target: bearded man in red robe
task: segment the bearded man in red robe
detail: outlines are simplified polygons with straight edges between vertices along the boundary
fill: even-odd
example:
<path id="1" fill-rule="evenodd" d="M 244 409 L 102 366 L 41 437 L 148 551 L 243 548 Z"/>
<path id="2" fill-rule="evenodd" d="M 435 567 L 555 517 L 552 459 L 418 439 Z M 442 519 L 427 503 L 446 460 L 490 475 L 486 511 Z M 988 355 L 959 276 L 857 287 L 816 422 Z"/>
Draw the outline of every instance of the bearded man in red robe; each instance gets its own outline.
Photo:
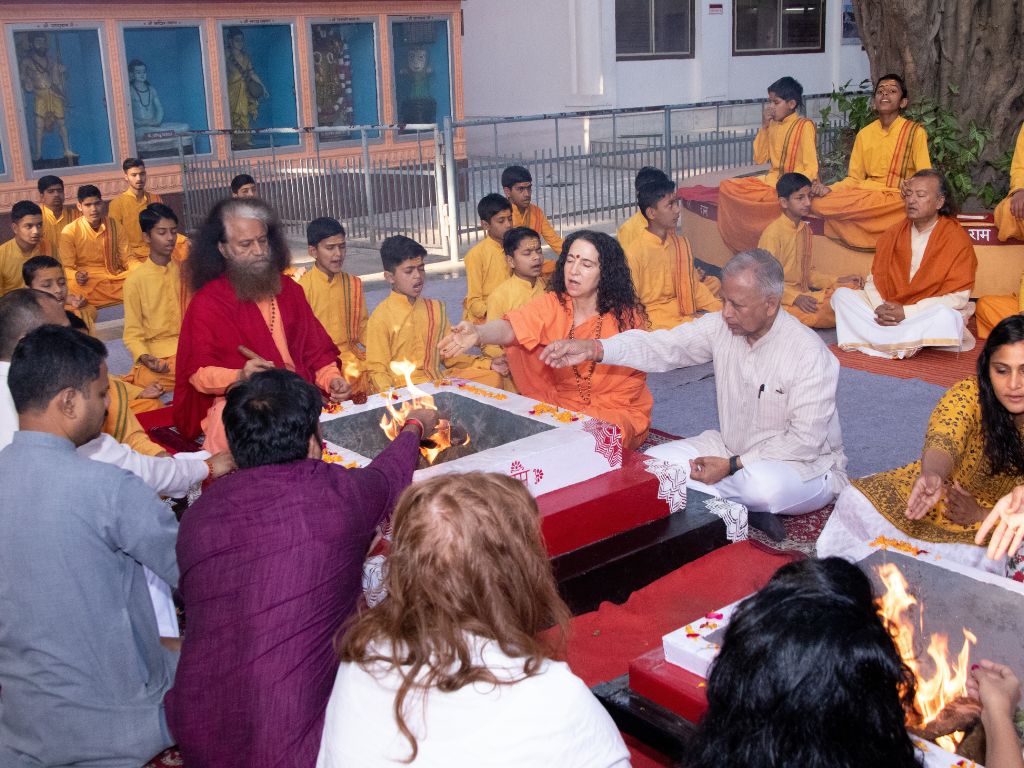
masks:
<path id="1" fill-rule="evenodd" d="M 214 452 L 228 448 L 221 417 L 226 390 L 237 381 L 247 381 L 255 372 L 284 367 L 317 386 L 331 401 L 340 402 L 350 397 L 350 388 L 338 367 L 337 348 L 310 308 L 298 283 L 281 274 L 290 264 L 290 254 L 276 213 L 263 201 L 253 198 L 231 198 L 218 203 L 210 212 L 199 233 L 185 266 L 193 297 L 184 316 L 178 345 L 173 420 L 180 434 L 192 440 L 205 433 L 204 449 Z"/>

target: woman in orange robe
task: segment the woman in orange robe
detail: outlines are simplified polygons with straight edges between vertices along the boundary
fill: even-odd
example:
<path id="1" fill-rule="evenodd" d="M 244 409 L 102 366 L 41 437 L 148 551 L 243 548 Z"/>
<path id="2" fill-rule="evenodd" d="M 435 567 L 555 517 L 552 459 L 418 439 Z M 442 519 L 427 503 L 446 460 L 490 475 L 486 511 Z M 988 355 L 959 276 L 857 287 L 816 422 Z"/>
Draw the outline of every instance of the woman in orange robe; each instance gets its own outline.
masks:
<path id="1" fill-rule="evenodd" d="M 546 293 L 501 319 L 478 325 L 462 322 L 438 344 L 442 355 L 459 354 L 477 345 L 496 344 L 505 347 L 509 367 L 518 390 L 528 397 L 582 413 L 617 425 L 622 431 L 623 447 L 637 449 L 647 437 L 653 401 L 644 373 L 627 367 L 591 363 L 556 370 L 543 364 L 538 357 L 542 348 L 552 341 L 565 338 L 607 338 L 626 330 L 648 327 L 647 313 L 637 297 L 621 246 L 608 234 L 583 230 L 568 236 Z"/>

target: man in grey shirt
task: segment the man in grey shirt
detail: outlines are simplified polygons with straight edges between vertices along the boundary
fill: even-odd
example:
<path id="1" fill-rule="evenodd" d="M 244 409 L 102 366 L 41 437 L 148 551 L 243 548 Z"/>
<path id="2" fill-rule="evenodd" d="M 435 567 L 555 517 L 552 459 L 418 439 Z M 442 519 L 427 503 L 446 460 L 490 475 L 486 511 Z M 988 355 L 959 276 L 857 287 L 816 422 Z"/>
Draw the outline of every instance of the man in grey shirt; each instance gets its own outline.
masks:
<path id="1" fill-rule="evenodd" d="M 103 343 L 69 328 L 46 325 L 28 334 L 18 345 L 10 362 L 9 385 L 22 427 L 0 454 L 0 717 L 0 766 L 87 764 L 92 767 L 137 767 L 173 743 L 166 726 L 162 700 L 173 681 L 177 655 L 161 646 L 143 571 L 144 564 L 169 583 L 176 583 L 179 575 L 174 553 L 177 525 L 172 513 L 140 479 L 125 470 L 81 457 L 74 449 L 98 435 L 110 400 Z"/>

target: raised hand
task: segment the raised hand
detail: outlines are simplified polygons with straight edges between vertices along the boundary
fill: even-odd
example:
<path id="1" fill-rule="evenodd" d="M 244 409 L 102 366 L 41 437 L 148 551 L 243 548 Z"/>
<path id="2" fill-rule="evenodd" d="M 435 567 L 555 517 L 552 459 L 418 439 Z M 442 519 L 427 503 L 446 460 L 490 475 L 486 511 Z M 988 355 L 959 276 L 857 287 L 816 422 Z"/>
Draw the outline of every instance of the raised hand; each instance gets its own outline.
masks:
<path id="1" fill-rule="evenodd" d="M 912 520 L 922 519 L 944 496 L 944 487 L 943 480 L 939 475 L 932 473 L 922 473 L 914 482 L 908 501 L 906 512 L 907 517 Z"/>

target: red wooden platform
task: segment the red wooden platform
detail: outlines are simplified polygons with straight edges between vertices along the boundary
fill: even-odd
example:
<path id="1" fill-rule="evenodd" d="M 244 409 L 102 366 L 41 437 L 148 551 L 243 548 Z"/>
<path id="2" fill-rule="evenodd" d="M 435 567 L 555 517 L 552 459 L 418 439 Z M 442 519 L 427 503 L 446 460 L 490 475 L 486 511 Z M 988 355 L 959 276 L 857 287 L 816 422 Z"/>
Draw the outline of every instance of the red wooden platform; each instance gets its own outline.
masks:
<path id="1" fill-rule="evenodd" d="M 608 538 L 669 515 L 668 504 L 657 498 L 658 480 L 643 468 L 644 455 L 631 451 L 623 451 L 623 468 L 610 471 L 601 476 L 542 495 L 537 499 L 542 515 L 542 528 L 550 556 L 555 557 Z M 170 406 L 137 415 L 140 423 L 152 439 L 172 453 L 199 449 L 172 430 L 172 410 Z"/>
<path id="2" fill-rule="evenodd" d="M 644 455 L 631 451 L 624 451 L 622 468 L 583 482 L 542 495 L 537 499 L 542 517 L 542 528 L 549 554 L 554 557 L 580 548 L 669 515 L 668 503 L 657 498 L 659 481 L 643 468 Z"/>

